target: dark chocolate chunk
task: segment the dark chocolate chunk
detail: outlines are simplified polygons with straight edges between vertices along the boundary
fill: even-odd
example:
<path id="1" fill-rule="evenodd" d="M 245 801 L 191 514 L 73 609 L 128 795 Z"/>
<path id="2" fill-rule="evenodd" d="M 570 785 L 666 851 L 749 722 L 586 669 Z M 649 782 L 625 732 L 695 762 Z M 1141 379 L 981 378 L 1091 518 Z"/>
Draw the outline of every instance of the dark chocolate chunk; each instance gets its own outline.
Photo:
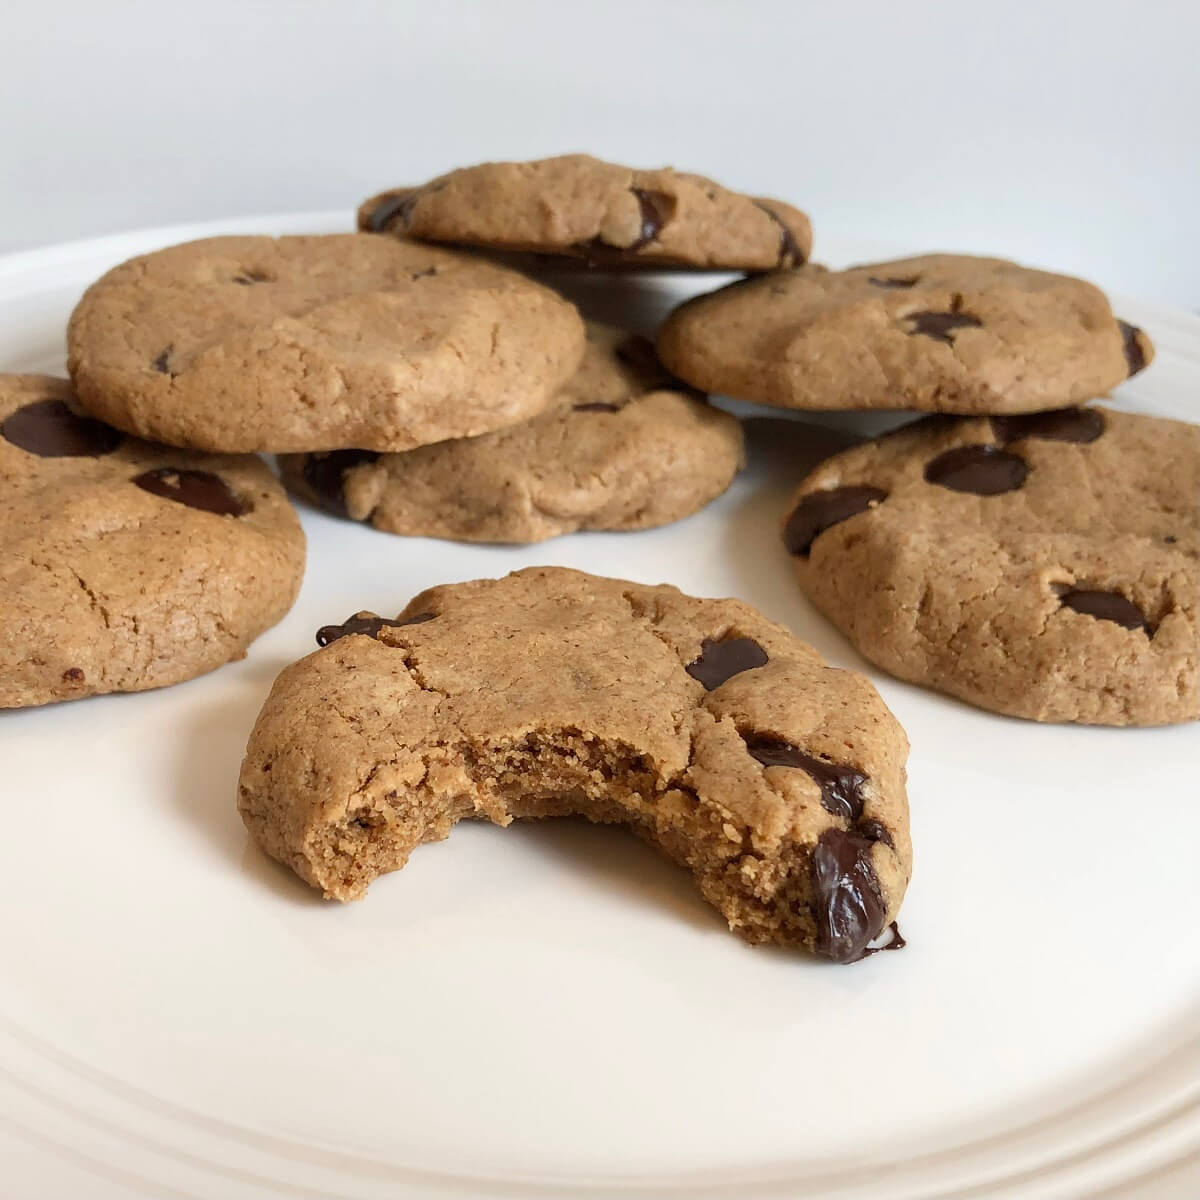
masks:
<path id="1" fill-rule="evenodd" d="M 63 683 L 75 686 L 79 685 L 85 682 L 85 672 L 80 668 L 76 667 L 72 667 L 64 671 L 61 678 Z"/>
<path id="2" fill-rule="evenodd" d="M 1145 353 L 1139 339 L 1142 331 L 1137 327 L 1118 318 L 1118 324 L 1122 335 L 1124 352 L 1130 377 L 1144 369 L 1147 364 Z"/>
<path id="3" fill-rule="evenodd" d="M 591 264 L 600 266 L 618 263 L 634 255 L 647 245 L 656 240 L 665 224 L 673 217 L 676 205 L 675 198 L 666 193 L 646 189 L 630 188 L 638 202 L 640 218 L 639 234 L 628 246 L 615 246 L 598 236 L 576 246 Z"/>
<path id="4" fill-rule="evenodd" d="M 913 326 L 908 332 L 912 335 L 923 335 L 948 344 L 953 344 L 952 332 L 957 329 L 982 326 L 982 320 L 970 314 L 954 311 L 948 312 L 920 311 L 904 315 L 903 319 L 912 322 Z"/>
<path id="5" fill-rule="evenodd" d="M 367 224 L 371 232 L 383 232 L 397 217 L 402 228 L 407 225 L 419 194 L 415 191 L 397 193 L 384 198 L 370 214 Z"/>
<path id="6" fill-rule="evenodd" d="M 1000 442 L 1008 443 L 1027 438 L 1077 443 L 1090 443 L 1099 438 L 1106 428 L 1102 414 L 1093 408 L 1069 407 L 1061 409 L 1019 415 L 991 416 L 991 423 L 995 435 Z"/>
<path id="7" fill-rule="evenodd" d="M 768 661 L 768 655 L 761 645 L 750 637 L 727 637 L 723 639 L 704 639 L 701 644 L 701 655 L 685 667 L 688 674 L 703 684 L 706 690 L 713 691 L 735 675 L 765 665 Z"/>
<path id="8" fill-rule="evenodd" d="M 99 457 L 112 452 L 121 442 L 122 434 L 104 423 L 74 414 L 60 399 L 45 399 L 24 406 L 10 414 L 0 425 L 0 436 L 21 449 L 40 457 Z"/>
<path id="9" fill-rule="evenodd" d="M 815 951 L 839 963 L 853 962 L 863 957 L 868 945 L 882 930 L 886 911 L 870 856 L 871 842 L 855 834 L 830 828 L 822 834 L 811 854 L 810 871 L 816 932 Z"/>
<path id="10" fill-rule="evenodd" d="M 240 285 L 247 286 L 260 283 L 269 282 L 271 277 L 267 273 L 257 270 L 250 269 L 240 273 L 233 278 L 233 282 Z"/>
<path id="11" fill-rule="evenodd" d="M 1019 455 L 990 444 L 975 444 L 953 448 L 937 456 L 926 465 L 924 475 L 928 482 L 956 491 L 984 495 L 995 495 L 1014 490 L 1022 486 L 1028 476 L 1028 466 Z"/>
<path id="12" fill-rule="evenodd" d="M 1177 543 L 1178 539 L 1175 535 L 1165 535 L 1163 539 L 1165 543 L 1173 545 Z"/>
<path id="13" fill-rule="evenodd" d="M 174 376 L 169 364 L 170 356 L 173 350 L 173 345 L 164 349 L 152 362 L 152 368 L 157 372 Z"/>
<path id="14" fill-rule="evenodd" d="M 801 266 L 805 261 L 805 257 L 788 225 L 776 212 L 765 203 L 755 200 L 754 204 L 770 218 L 778 227 L 780 236 L 779 241 L 778 268 L 785 269 Z"/>
<path id="15" fill-rule="evenodd" d="M 437 275 L 437 270 L 436 266 L 431 266 L 421 271 L 416 272 L 411 276 L 412 282 L 422 278 L 431 277 Z"/>
<path id="16" fill-rule="evenodd" d="M 344 636 L 355 634 L 377 637 L 383 627 L 400 627 L 427 622 L 434 619 L 437 614 L 431 613 L 423 613 L 402 619 L 387 619 L 368 612 L 361 612 L 349 618 L 340 625 L 329 625 L 322 627 L 317 631 L 316 640 L 319 646 L 324 647 Z"/>
<path id="17" fill-rule="evenodd" d="M 879 821 L 874 819 L 859 820 L 856 825 L 856 831 L 862 836 L 873 842 L 881 842 L 894 849 L 894 841 L 890 830 Z"/>
<path id="18" fill-rule="evenodd" d="M 914 287 L 919 281 L 919 276 L 888 278 L 878 277 L 868 277 L 868 282 L 877 287 L 888 289 L 908 289 Z"/>
<path id="19" fill-rule="evenodd" d="M 344 482 L 346 473 L 358 465 L 376 462 L 380 456 L 379 452 L 364 450 L 346 449 L 331 452 L 310 454 L 305 462 L 303 469 L 304 480 L 321 501 L 324 508 L 335 515 L 348 517 L 345 501 Z"/>
<path id="20" fill-rule="evenodd" d="M 863 787 L 867 781 L 867 776 L 851 767 L 827 761 L 807 753 L 785 739 L 766 734 L 743 735 L 749 754 L 765 766 L 782 766 L 802 769 L 820 785 L 822 806 L 831 814 L 854 822 L 862 815 L 864 804 Z"/>
<path id="21" fill-rule="evenodd" d="M 639 203 L 641 222 L 641 227 L 637 240 L 625 249 L 629 252 L 635 252 L 657 239 L 663 227 L 673 217 L 676 205 L 675 198 L 668 194 L 651 190 L 633 188 L 632 190 Z"/>
<path id="22" fill-rule="evenodd" d="M 577 404 L 573 406 L 573 411 L 584 412 L 603 412 L 610 413 L 619 411 L 619 406 L 613 404 L 601 402 L 591 402 L 587 403 Z"/>
<path id="23" fill-rule="evenodd" d="M 803 497 L 787 521 L 784 532 L 784 541 L 789 554 L 807 556 L 816 537 L 830 527 L 867 510 L 886 499 L 888 492 L 870 485 L 850 485 L 811 493 Z"/>
<path id="24" fill-rule="evenodd" d="M 1141 610 L 1121 593 L 1107 590 L 1069 589 L 1060 593 L 1060 601 L 1062 605 L 1075 611 L 1098 619 L 1113 622 L 1129 630 L 1147 630 L 1148 622 Z"/>
<path id="25" fill-rule="evenodd" d="M 167 466 L 148 471 L 132 478 L 131 482 L 147 492 L 185 505 L 192 508 L 220 515 L 241 516 L 251 512 L 253 505 L 233 491 L 221 477 L 206 471 L 174 468 Z"/>

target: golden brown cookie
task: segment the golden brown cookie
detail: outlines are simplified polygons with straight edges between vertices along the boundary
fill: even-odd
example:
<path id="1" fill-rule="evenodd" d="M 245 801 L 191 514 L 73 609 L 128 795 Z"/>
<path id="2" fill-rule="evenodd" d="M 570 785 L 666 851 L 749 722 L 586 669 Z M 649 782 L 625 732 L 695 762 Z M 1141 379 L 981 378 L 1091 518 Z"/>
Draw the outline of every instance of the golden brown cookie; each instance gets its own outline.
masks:
<path id="1" fill-rule="evenodd" d="M 458 169 L 418 187 L 395 188 L 364 201 L 358 212 L 359 229 L 421 240 L 565 256 L 603 267 L 666 267 L 758 271 L 800 265 L 811 251 L 811 227 L 804 213 L 782 202 L 735 193 L 706 178 L 670 169 L 638 170 L 575 154 L 528 162 L 494 162 Z"/>
<path id="2" fill-rule="evenodd" d="M 1115 318 L 1102 291 L 1081 280 L 1027 268 L 1004 260 L 956 255 L 931 255 L 832 272 L 816 265 L 744 281 L 686 302 L 669 317 L 658 334 L 659 356 L 677 375 L 702 390 L 789 408 L 820 410 L 906 409 L 967 414 L 1037 411 L 1092 399 L 1148 365 L 1154 347 L 1143 332 Z"/>
<path id="3" fill-rule="evenodd" d="M 209 450 L 297 452 L 355 447 L 394 452 L 450 437 L 470 436 L 525 420 L 542 410 L 577 366 L 585 343 L 582 322 L 572 305 L 524 276 L 465 255 L 389 238 L 351 234 L 283 237 L 220 237 L 176 246 L 124 262 L 91 286 L 72 315 L 68 333 L 69 367 L 83 409 L 121 429 L 166 443 Z"/>
<path id="4" fill-rule="evenodd" d="M 1113 725 L 1152 725 L 1196 719 L 1200 712 L 1197 669 L 1200 590 L 1200 427 L 1181 422 L 1090 407 L 1016 416 L 968 419 L 930 418 L 833 456 L 807 476 L 789 510 L 784 536 L 804 592 L 868 659 L 901 678 L 954 695 L 996 712 L 1038 720 Z"/>
<path id="5" fill-rule="evenodd" d="M 557 395 L 554 407 L 528 422 L 475 438 L 453 439 L 391 456 L 356 450 L 280 458 L 281 471 L 290 489 L 324 508 L 394 533 L 472 541 L 530 543 L 579 529 L 634 530 L 667 524 L 697 511 L 727 488 L 742 463 L 743 443 L 739 421 L 693 394 L 660 365 L 649 342 L 624 331 L 592 323 L 588 327 L 588 346 L 579 369 Z"/>
<path id="6" fill-rule="evenodd" d="M 580 814 L 594 821 L 623 823 L 692 872 L 701 891 L 745 940 L 799 946 L 842 962 L 858 959 L 896 916 L 912 867 L 905 790 L 906 736 L 867 679 L 827 667 L 814 650 L 740 601 L 693 599 L 668 586 L 650 587 L 558 568 L 531 568 L 500 579 L 437 587 L 417 596 L 394 621 L 363 613 L 317 635 L 323 648 L 283 671 L 253 730 L 241 774 L 238 806 L 251 833 L 264 849 L 332 899 L 357 899 L 378 875 L 401 868 L 419 843 L 441 839 L 464 816 L 506 825 L 514 818 Z"/>
<path id="7" fill-rule="evenodd" d="M 290 610 L 304 569 L 305 543 L 299 523 L 279 483 L 260 460 L 251 456 L 206 456 L 144 442 L 74 413 L 69 383 L 48 377 L 0 375 L 0 708 L 29 706 L 109 692 L 140 691 L 186 680 L 243 656 L 249 644 Z"/>

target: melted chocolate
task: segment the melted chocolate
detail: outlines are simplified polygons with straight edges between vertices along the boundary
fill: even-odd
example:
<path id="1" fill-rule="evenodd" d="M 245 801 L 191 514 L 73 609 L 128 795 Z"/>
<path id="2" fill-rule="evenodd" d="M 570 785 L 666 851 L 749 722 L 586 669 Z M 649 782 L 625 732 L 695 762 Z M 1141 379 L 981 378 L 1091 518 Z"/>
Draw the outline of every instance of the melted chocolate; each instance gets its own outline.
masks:
<path id="1" fill-rule="evenodd" d="M 850 485 L 811 493 L 802 499 L 787 521 L 784 532 L 784 541 L 789 554 L 807 556 L 817 536 L 832 526 L 868 510 L 886 499 L 888 492 L 870 485 Z"/>
<path id="2" fill-rule="evenodd" d="M 840 963 L 853 962 L 863 957 L 869 943 L 881 932 L 886 911 L 870 857 L 871 842 L 855 834 L 831 828 L 822 834 L 811 854 L 810 871 L 816 932 L 815 951 Z"/>
<path id="3" fill-rule="evenodd" d="M 322 454 L 311 454 L 305 461 L 302 474 L 305 481 L 321 501 L 324 508 L 338 516 L 348 517 L 345 501 L 344 482 L 346 473 L 358 465 L 376 462 L 381 455 L 374 451 L 348 449 Z"/>
<path id="4" fill-rule="evenodd" d="M 782 218 L 767 204 L 755 199 L 754 204 L 774 222 L 779 230 L 779 249 L 777 266 L 781 269 L 795 268 L 804 264 L 805 257 L 790 228 Z"/>
<path id="5" fill-rule="evenodd" d="M 1148 621 L 1139 608 L 1121 593 L 1107 590 L 1072 589 L 1061 592 L 1060 601 L 1063 606 L 1097 619 L 1115 623 L 1129 630 L 1148 630 Z"/>
<path id="6" fill-rule="evenodd" d="M 0 425 L 0 436 L 26 452 L 42 457 L 99 457 L 115 451 L 123 436 L 111 427 L 98 421 L 77 415 L 58 399 L 44 399 L 24 406 L 10 414 Z"/>
<path id="7" fill-rule="evenodd" d="M 635 255 L 643 248 L 657 239 L 662 229 L 674 215 L 676 203 L 674 197 L 666 193 L 646 189 L 630 188 L 639 203 L 640 225 L 638 236 L 627 246 L 614 246 L 598 236 L 576 246 L 592 265 L 615 264 Z"/>
<path id="8" fill-rule="evenodd" d="M 368 612 L 361 612 L 349 618 L 340 625 L 328 625 L 320 628 L 316 634 L 316 641 L 322 648 L 343 637 L 354 634 L 376 637 L 385 626 L 394 628 L 423 623 L 435 619 L 436 613 L 423 613 L 401 619 L 387 619 Z"/>
<path id="9" fill-rule="evenodd" d="M 761 645 L 750 637 L 727 637 L 723 639 L 704 639 L 701 644 L 701 655 L 685 667 L 687 673 L 701 683 L 707 691 L 713 691 L 735 675 L 765 665 L 768 661 L 768 655 Z"/>
<path id="10" fill-rule="evenodd" d="M 856 831 L 862 836 L 873 842 L 881 842 L 894 850 L 894 841 L 890 830 L 879 821 L 875 819 L 859 820 L 856 825 Z"/>
<path id="11" fill-rule="evenodd" d="M 864 803 L 863 789 L 868 777 L 851 767 L 830 762 L 807 753 L 786 740 L 772 735 L 751 734 L 743 735 L 749 754 L 765 766 L 780 766 L 802 769 L 816 781 L 820 788 L 822 806 L 831 814 L 855 822 L 862 815 Z"/>
<path id="12" fill-rule="evenodd" d="M 899 931 L 897 922 L 893 921 L 887 928 L 891 936 L 885 944 L 866 948 L 861 957 L 865 958 L 880 952 L 898 950 L 902 949 L 908 944 Z"/>
<path id="13" fill-rule="evenodd" d="M 414 192 L 401 192 L 384 198 L 369 215 L 367 222 L 370 232 L 383 232 L 397 217 L 402 227 L 408 224 L 419 193 Z"/>
<path id="14" fill-rule="evenodd" d="M 1022 486 L 1028 476 L 1028 466 L 1019 455 L 988 444 L 974 444 L 951 449 L 935 457 L 925 467 L 924 477 L 929 482 L 955 491 L 983 495 L 995 495 L 1014 490 Z"/>
<path id="15" fill-rule="evenodd" d="M 676 200 L 667 193 L 634 188 L 633 193 L 638 200 L 641 219 L 641 226 L 638 238 L 626 250 L 633 253 L 657 239 L 662 229 L 674 214 Z"/>
<path id="16" fill-rule="evenodd" d="M 175 468 L 167 466 L 148 471 L 132 478 L 131 483 L 154 495 L 174 501 L 192 508 L 220 515 L 241 516 L 251 511 L 254 506 L 239 495 L 219 476 L 206 471 Z"/>
<path id="17" fill-rule="evenodd" d="M 1085 444 L 1097 440 L 1105 430 L 1105 423 L 1101 413 L 1091 408 L 1069 407 L 1061 409 L 1027 414 L 991 417 L 992 428 L 997 439 L 1006 443 L 1028 438 Z"/>
<path id="18" fill-rule="evenodd" d="M 1137 327 L 1119 319 L 1118 323 L 1123 341 L 1123 348 L 1128 370 L 1128 376 L 1133 376 L 1145 368 L 1147 361 L 1143 348 L 1138 338 L 1142 331 Z"/>

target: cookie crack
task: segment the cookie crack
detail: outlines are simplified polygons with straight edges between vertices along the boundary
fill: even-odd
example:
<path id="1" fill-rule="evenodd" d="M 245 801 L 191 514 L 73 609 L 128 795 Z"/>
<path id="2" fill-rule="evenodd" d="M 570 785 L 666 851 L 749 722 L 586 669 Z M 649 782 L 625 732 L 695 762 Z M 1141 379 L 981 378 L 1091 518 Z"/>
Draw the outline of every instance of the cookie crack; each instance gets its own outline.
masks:
<path id="1" fill-rule="evenodd" d="M 106 607 L 86 581 L 70 564 L 64 564 L 65 567 L 75 579 L 82 590 L 88 598 L 91 609 L 100 615 L 106 629 L 112 629 L 112 624 L 110 615 Z M 51 569 L 48 564 L 41 564 Z"/>
<path id="2" fill-rule="evenodd" d="M 412 679 L 422 691 L 437 696 L 441 702 L 450 699 L 449 693 L 430 684 L 426 678 L 420 664 L 416 662 L 413 656 L 415 652 L 409 648 L 395 647 L 400 650 L 400 660 Z"/>

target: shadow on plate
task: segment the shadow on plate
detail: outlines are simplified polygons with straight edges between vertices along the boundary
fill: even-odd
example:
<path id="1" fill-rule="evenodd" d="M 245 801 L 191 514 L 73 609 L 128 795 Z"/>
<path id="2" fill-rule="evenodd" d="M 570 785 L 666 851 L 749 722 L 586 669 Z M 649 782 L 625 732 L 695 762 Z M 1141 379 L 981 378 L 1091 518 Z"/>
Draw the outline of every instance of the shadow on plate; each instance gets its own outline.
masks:
<path id="1" fill-rule="evenodd" d="M 838 665 L 862 665 L 841 634 L 814 609 L 799 588 L 780 534 L 787 506 L 803 478 L 823 459 L 861 439 L 844 430 L 787 418 L 749 417 L 743 423 L 746 437 L 748 466 L 740 503 L 731 510 L 723 535 L 722 553 L 741 582 L 737 595 L 783 624 Z"/>
<path id="2" fill-rule="evenodd" d="M 226 691 L 220 703 L 188 711 L 188 723 L 181 731 L 175 763 L 176 786 L 171 797 L 181 816 L 190 823 L 229 864 L 259 878 L 275 893 L 298 902 L 319 901 L 319 895 L 251 844 L 237 809 L 237 781 L 247 740 L 275 677 L 292 660 L 268 659 L 242 669 L 237 691 Z"/>
<path id="3" fill-rule="evenodd" d="M 700 895 L 690 874 L 620 825 L 596 825 L 580 817 L 555 817 L 542 820 L 519 821 L 501 833 L 507 837 L 521 837 L 542 856 L 564 863 L 581 881 L 617 893 L 649 911 L 667 911 L 694 928 L 726 934 L 726 922 Z"/>

